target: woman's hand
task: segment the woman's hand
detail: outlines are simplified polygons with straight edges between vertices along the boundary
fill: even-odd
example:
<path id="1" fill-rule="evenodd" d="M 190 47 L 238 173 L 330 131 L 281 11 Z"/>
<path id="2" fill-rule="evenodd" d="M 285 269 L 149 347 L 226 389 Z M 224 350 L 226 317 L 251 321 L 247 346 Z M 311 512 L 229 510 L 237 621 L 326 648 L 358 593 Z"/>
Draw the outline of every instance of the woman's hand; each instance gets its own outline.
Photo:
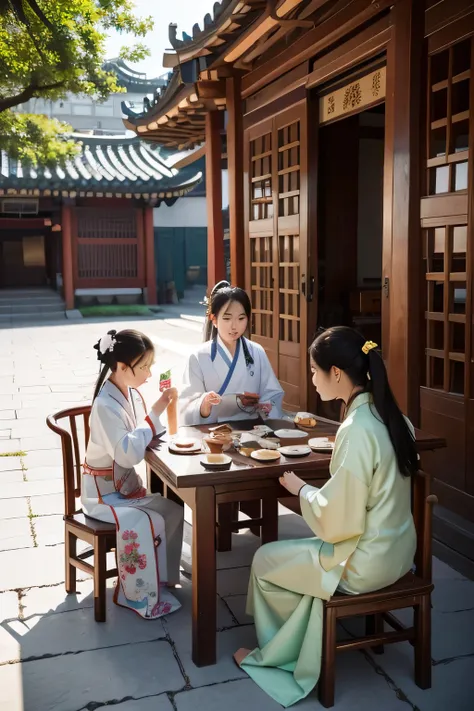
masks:
<path id="1" fill-rule="evenodd" d="M 201 403 L 200 411 L 201 417 L 207 418 L 211 415 L 212 408 L 220 403 L 222 399 L 215 391 L 211 391 L 206 394 Z"/>
<path id="2" fill-rule="evenodd" d="M 154 404 L 152 408 L 153 413 L 157 416 L 160 416 L 167 408 L 170 403 L 178 398 L 178 393 L 177 388 L 169 388 L 164 391 L 161 396 Z"/>
<path id="3" fill-rule="evenodd" d="M 272 403 L 259 403 L 258 408 L 256 408 L 266 416 L 268 416 L 269 415 L 271 411 L 273 406 Z"/>
<path id="4" fill-rule="evenodd" d="M 292 472 L 285 472 L 283 476 L 279 478 L 280 484 L 289 491 L 293 495 L 298 495 L 302 487 L 306 485 L 306 483 Z"/>

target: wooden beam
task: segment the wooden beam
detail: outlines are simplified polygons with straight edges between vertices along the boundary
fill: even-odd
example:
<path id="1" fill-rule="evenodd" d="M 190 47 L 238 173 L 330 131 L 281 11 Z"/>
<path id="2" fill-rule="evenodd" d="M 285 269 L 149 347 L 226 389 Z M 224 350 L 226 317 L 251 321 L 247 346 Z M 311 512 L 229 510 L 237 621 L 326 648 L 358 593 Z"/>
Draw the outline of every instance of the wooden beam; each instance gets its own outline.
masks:
<path id="1" fill-rule="evenodd" d="M 222 206 L 221 134 L 224 124 L 224 113 L 217 111 L 210 111 L 206 117 L 206 195 L 208 224 L 207 228 L 208 238 L 208 254 L 207 258 L 208 272 L 208 286 L 210 290 L 216 283 L 225 278 L 224 255 L 224 244 Z"/>
<path id="2" fill-rule="evenodd" d="M 145 264 L 145 273 L 147 293 L 147 304 L 157 304 L 156 274 L 155 265 L 154 234 L 153 207 L 147 205 L 144 208 L 144 242 Z"/>
<path id="3" fill-rule="evenodd" d="M 233 286 L 245 287 L 244 252 L 243 193 L 243 127 L 241 91 L 241 77 L 232 77 L 226 80 L 227 88 L 227 110 L 228 114 L 227 131 L 227 150 L 229 193 L 230 262 L 231 266 L 231 282 Z"/>
<path id="4" fill-rule="evenodd" d="M 256 91 L 303 62 L 313 57 L 322 50 L 334 43 L 356 28 L 392 5 L 394 0 L 378 0 L 377 4 L 371 0 L 347 0 L 346 4 L 336 13 L 300 38 L 288 48 L 276 56 L 260 65 L 256 69 L 245 76 L 242 81 L 242 97 L 246 98 Z"/>
<path id="5" fill-rule="evenodd" d="M 422 277 L 421 272 L 422 264 L 420 230 L 420 160 L 421 102 L 424 96 L 422 79 L 424 36 L 424 4 L 407 0 L 399 0 L 393 8 L 393 40 L 389 43 L 387 60 L 388 86 L 386 105 L 386 151 L 392 158 L 391 168 L 393 192 L 391 198 L 385 194 L 385 207 L 390 210 L 392 215 L 391 234 L 384 233 L 384 253 L 391 235 L 391 275 L 389 287 L 389 307 L 390 329 L 388 359 L 390 382 L 401 409 L 417 424 L 419 417 L 420 360 L 422 311 L 420 306 Z M 390 229 L 390 225 L 385 223 L 385 229 Z"/>
<path id="6" fill-rule="evenodd" d="M 74 310 L 74 283 L 72 241 L 72 209 L 70 205 L 62 204 L 62 242 L 63 272 L 62 276 L 63 280 L 63 288 L 64 298 L 67 310 Z"/>

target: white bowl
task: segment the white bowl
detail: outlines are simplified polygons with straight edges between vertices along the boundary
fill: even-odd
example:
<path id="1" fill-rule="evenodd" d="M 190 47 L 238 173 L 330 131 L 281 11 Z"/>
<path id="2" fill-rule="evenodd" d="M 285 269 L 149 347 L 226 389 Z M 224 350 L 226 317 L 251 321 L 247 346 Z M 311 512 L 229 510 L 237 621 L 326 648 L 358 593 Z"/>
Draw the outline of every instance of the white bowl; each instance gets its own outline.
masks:
<path id="1" fill-rule="evenodd" d="M 289 458 L 294 457 L 301 457 L 308 456 L 312 451 L 311 447 L 307 445 L 293 445 L 291 446 L 280 447 L 278 451 L 284 456 Z"/>

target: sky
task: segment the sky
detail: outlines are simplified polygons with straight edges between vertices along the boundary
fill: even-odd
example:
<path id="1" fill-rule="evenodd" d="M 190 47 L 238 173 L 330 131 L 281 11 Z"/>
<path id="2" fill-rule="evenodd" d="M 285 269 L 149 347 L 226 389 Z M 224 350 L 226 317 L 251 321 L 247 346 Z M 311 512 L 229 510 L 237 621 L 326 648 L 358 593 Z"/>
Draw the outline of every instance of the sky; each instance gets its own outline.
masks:
<path id="1" fill-rule="evenodd" d="M 183 31 L 192 36 L 192 27 L 197 21 L 202 29 L 204 16 L 209 12 L 213 17 L 213 7 L 216 0 L 135 0 L 135 14 L 139 16 L 147 16 L 152 15 L 155 21 L 154 29 L 142 40 L 115 32 L 111 33 L 107 42 L 107 53 L 108 59 L 117 56 L 121 47 L 133 44 L 138 41 L 142 41 L 151 51 L 151 55 L 144 60 L 131 66 L 134 70 L 146 73 L 150 79 L 161 75 L 169 70 L 163 68 L 162 61 L 164 52 L 171 48 L 168 37 L 168 25 L 175 22 L 178 26 L 178 39 Z"/>

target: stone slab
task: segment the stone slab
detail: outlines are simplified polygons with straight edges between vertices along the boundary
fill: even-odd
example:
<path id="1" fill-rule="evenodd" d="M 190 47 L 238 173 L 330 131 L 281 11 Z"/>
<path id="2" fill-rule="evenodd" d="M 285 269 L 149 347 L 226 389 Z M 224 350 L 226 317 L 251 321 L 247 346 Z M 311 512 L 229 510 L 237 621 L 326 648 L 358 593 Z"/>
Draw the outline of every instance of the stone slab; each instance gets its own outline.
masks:
<path id="1" fill-rule="evenodd" d="M 47 450 L 45 451 L 37 451 L 29 452 L 25 458 L 25 465 L 29 470 L 29 468 L 49 466 L 62 466 L 62 454 L 60 450 Z"/>
<path id="2" fill-rule="evenodd" d="M 4 689 L 6 683 L 14 684 L 15 678 L 12 673 L 2 673 L 5 668 L 0 666 L 0 707 L 13 711 L 69 711 L 105 705 L 112 701 L 155 695 L 168 691 L 176 691 L 183 687 L 183 679 L 169 644 L 165 641 L 129 644 L 118 647 L 88 652 L 76 657 L 65 656 L 22 664 L 23 706 L 8 706 L 1 703 L 14 698 L 9 690 Z M 16 691 L 21 690 L 17 680 Z"/>
<path id="3" fill-rule="evenodd" d="M 222 597 L 226 597 L 230 595 L 243 594 L 247 594 L 250 571 L 250 567 L 243 567 L 239 568 L 227 569 L 217 571 L 217 588 L 218 594 Z"/>
<path id="4" fill-rule="evenodd" d="M 49 515 L 45 516 L 39 516 L 33 519 L 33 523 L 36 539 L 38 546 L 48 546 L 55 545 L 59 543 L 64 543 L 65 534 L 64 533 L 64 521 L 62 515 Z"/>
<path id="5" fill-rule="evenodd" d="M 55 494 L 40 496 L 35 496 L 31 498 L 31 510 L 35 516 L 45 516 L 55 514 L 64 514 L 64 510 L 65 506 L 64 501 L 64 494 Z M 42 482 L 34 482 L 38 484 Z"/>
<path id="6" fill-rule="evenodd" d="M 16 418 L 15 410 L 13 409 L 0 409 L 0 421 L 5 420 L 15 420 Z M 4 393 L 2 394 L 6 394 L 8 393 Z"/>
<path id="7" fill-rule="evenodd" d="M 36 498 L 51 494 L 57 494 L 63 492 L 63 480 L 52 479 L 51 480 L 35 481 L 22 481 L 18 483 L 5 483 L 0 492 L 2 499 L 10 499 L 28 497 Z"/>
<path id="8" fill-rule="evenodd" d="M 20 438 L 20 449 L 29 453 L 36 451 L 56 449 L 61 449 L 61 439 L 58 435 L 52 434 L 47 435 L 28 437 L 24 437 Z"/>
<path id="9" fill-rule="evenodd" d="M 0 472 L 12 470 L 22 470 L 22 462 L 21 457 L 17 456 L 15 457 L 0 457 Z"/>
<path id="10" fill-rule="evenodd" d="M 0 520 L 0 551 L 13 550 L 23 548 L 28 548 L 33 546 L 33 539 L 31 533 L 29 518 L 24 517 L 7 520 Z"/>
<path id="11" fill-rule="evenodd" d="M 252 617 L 246 613 L 246 607 L 247 595 L 235 595 L 223 598 L 224 601 L 230 609 L 232 614 L 236 619 L 240 625 L 245 624 L 253 624 L 253 617 Z"/>
<path id="12" fill-rule="evenodd" d="M 76 593 L 67 594 L 64 584 L 41 587 L 35 587 L 25 590 L 22 597 L 23 614 L 25 618 L 29 618 L 33 616 L 41 616 L 62 613 L 80 609 L 88 609 L 93 607 L 93 581 L 90 577 L 85 580 L 78 581 Z M 114 580 L 110 579 L 107 582 L 107 587 L 113 590 L 114 584 Z M 78 571 L 78 576 L 86 575 Z"/>
<path id="13" fill-rule="evenodd" d="M 173 711 L 173 707 L 169 699 L 166 694 L 161 694 L 163 695 L 150 697 L 143 699 L 135 699 L 131 701 L 126 701 L 118 705 L 117 711 Z"/>
<path id="14" fill-rule="evenodd" d="M 19 600 L 17 592 L 7 592 L 5 593 L 0 593 L 0 622 L 3 622 L 5 620 L 14 618 L 18 617 L 19 611 Z"/>
<path id="15" fill-rule="evenodd" d="M 0 591 L 11 590 L 36 586 L 49 585 L 64 581 L 64 545 L 59 545 L 54 547 L 30 548 L 13 551 L 0 552 Z"/>
<path id="16" fill-rule="evenodd" d="M 20 518 L 21 517 L 27 517 L 29 512 L 26 498 L 24 499 L 16 498 L 14 499 L 0 499 L 0 520 Z"/>
<path id="17" fill-rule="evenodd" d="M 35 467 L 30 469 L 26 469 L 24 473 L 27 481 L 30 482 L 48 480 L 59 479 L 63 480 L 63 470 L 61 466 L 52 466 L 48 467 Z"/>
<path id="18" fill-rule="evenodd" d="M 10 484 L 14 483 L 16 484 L 20 483 L 24 481 L 24 477 L 22 469 L 17 469 L 11 470 L 0 471 L 0 495 L 4 484 Z"/>
<path id="19" fill-rule="evenodd" d="M 459 659 L 443 664 L 439 664 L 432 667 L 432 689 L 420 690 L 414 682 L 413 673 L 413 651 L 407 643 L 386 646 L 383 657 L 378 658 L 377 662 L 394 682 L 396 686 L 402 689 L 414 707 L 418 708 L 422 711 L 472 711 L 474 694 L 474 656 Z"/>
<path id="20" fill-rule="evenodd" d="M 25 705 L 23 694 L 23 672 L 21 664 L 8 665 L 0 666 L 0 708 L 10 711 L 29 711 Z"/>
<path id="21" fill-rule="evenodd" d="M 6 440 L 0 440 L 0 454 L 4 455 L 6 454 L 15 453 L 21 450 L 20 439 L 10 439 Z"/>

